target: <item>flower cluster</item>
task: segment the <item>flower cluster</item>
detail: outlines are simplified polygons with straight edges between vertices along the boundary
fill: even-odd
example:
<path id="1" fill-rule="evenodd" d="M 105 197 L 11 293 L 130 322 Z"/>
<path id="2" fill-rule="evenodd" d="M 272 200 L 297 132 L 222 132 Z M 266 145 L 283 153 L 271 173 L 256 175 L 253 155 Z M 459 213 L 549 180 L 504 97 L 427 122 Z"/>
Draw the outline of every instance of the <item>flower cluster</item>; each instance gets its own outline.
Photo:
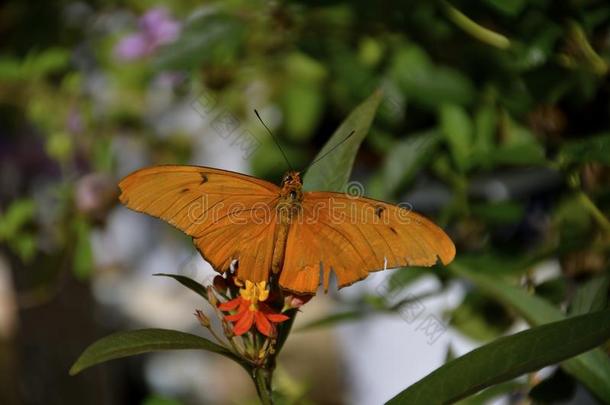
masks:
<path id="1" fill-rule="evenodd" d="M 203 327 L 208 328 L 218 342 L 236 354 L 256 365 L 263 365 L 276 351 L 276 345 L 280 332 L 277 326 L 294 318 L 297 309 L 309 300 L 312 296 L 297 296 L 283 292 L 278 286 L 272 283 L 263 282 L 242 281 L 229 272 L 222 276 L 216 276 L 212 286 L 207 288 L 207 299 L 214 308 L 222 326 L 224 338 L 220 337 L 214 330 L 210 321 L 199 309 L 195 314 Z"/>
<path id="2" fill-rule="evenodd" d="M 277 313 L 264 302 L 269 296 L 269 290 L 267 289 L 266 282 L 254 283 L 246 280 L 245 288 L 240 289 L 240 295 L 236 298 L 219 305 L 220 311 L 234 312 L 236 313 L 224 317 L 228 321 L 235 322 L 233 330 L 236 336 L 240 336 L 247 332 L 255 325 L 257 330 L 262 334 L 268 337 L 275 337 L 276 331 L 274 324 L 284 322 L 290 318 L 283 314 Z"/>

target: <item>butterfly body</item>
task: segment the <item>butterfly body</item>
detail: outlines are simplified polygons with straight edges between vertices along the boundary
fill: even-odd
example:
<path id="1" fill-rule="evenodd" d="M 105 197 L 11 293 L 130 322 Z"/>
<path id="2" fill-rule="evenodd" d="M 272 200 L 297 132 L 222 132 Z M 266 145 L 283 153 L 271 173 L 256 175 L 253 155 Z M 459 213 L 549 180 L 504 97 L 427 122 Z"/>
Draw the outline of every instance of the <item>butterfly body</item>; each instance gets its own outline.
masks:
<path id="1" fill-rule="evenodd" d="M 298 172 L 289 172 L 282 178 L 282 185 L 279 195 L 279 199 L 276 210 L 277 227 L 274 239 L 275 240 L 272 260 L 271 273 L 278 274 L 281 270 L 283 263 L 285 253 L 286 243 L 291 222 L 299 213 L 302 208 L 301 203 L 303 198 L 302 187 L 302 181 Z"/>
<path id="2" fill-rule="evenodd" d="M 455 256 L 455 247 L 447 235 L 430 221 L 406 208 L 380 201 L 333 192 L 304 192 L 300 173 L 291 171 L 284 176 L 280 187 L 263 180 L 237 173 L 207 167 L 191 166 L 158 166 L 140 170 L 128 176 L 120 182 L 121 202 L 130 208 L 165 220 L 192 237 L 197 248 L 216 271 L 223 272 L 236 268 L 236 277 L 254 282 L 267 281 L 273 275 L 279 278 L 280 286 L 296 293 L 313 294 L 321 283 L 327 289 L 331 272 L 335 274 L 340 288 L 368 276 L 369 272 L 404 266 L 431 266 L 440 261 L 446 265 Z"/>

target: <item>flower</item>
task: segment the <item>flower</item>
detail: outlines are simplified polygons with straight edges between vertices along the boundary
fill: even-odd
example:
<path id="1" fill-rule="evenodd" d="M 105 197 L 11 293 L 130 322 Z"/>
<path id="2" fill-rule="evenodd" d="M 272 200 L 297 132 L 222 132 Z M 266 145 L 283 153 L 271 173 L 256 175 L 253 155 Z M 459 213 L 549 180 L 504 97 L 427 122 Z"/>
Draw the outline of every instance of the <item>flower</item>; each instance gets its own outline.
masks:
<path id="1" fill-rule="evenodd" d="M 139 31 L 133 34 L 127 36 L 120 40 L 115 49 L 116 56 L 123 60 L 132 60 L 137 59 L 151 55 L 158 47 L 175 41 L 179 35 L 181 28 L 180 23 L 172 19 L 166 9 L 162 8 L 153 8 L 144 14 L 139 20 Z"/>
<path id="2" fill-rule="evenodd" d="M 245 288 L 240 288 L 240 296 L 217 306 L 222 311 L 238 311 L 234 314 L 225 316 L 226 321 L 235 322 L 233 328 L 233 332 L 236 336 L 240 336 L 247 332 L 255 325 L 258 331 L 262 334 L 268 337 L 274 337 L 276 332 L 274 324 L 289 320 L 288 316 L 276 312 L 269 306 L 263 302 L 269 297 L 269 291 L 266 287 L 266 282 L 254 283 L 250 281 L 245 281 Z"/>

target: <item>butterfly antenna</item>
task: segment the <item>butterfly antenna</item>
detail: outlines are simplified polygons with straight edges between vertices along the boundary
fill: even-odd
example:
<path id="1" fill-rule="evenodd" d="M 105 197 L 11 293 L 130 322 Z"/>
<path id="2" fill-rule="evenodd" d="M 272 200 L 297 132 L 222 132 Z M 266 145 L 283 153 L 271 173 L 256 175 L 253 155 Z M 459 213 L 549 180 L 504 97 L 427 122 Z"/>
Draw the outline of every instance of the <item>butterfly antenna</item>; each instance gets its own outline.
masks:
<path id="1" fill-rule="evenodd" d="M 307 170 L 313 166 L 316 163 L 323 159 L 340 146 L 352 136 L 355 134 L 355 130 L 352 130 L 345 138 L 335 145 L 327 152 L 312 162 L 307 168 Z"/>
<path id="2" fill-rule="evenodd" d="M 288 159 L 286 154 L 282 148 L 277 138 L 273 135 L 272 131 L 268 128 L 260 116 L 260 115 L 256 109 L 254 109 L 254 111 L 258 119 L 270 135 L 276 144 L 278 148 L 282 154 L 290 170 L 293 171 L 293 169 Z"/>

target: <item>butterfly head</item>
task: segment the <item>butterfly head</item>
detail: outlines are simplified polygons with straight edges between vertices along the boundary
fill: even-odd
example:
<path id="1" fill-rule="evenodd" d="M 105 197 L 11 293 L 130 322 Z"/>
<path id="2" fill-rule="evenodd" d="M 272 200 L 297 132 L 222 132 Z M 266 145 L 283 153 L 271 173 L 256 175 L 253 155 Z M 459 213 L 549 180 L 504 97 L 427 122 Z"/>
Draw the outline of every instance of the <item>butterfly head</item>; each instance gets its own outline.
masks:
<path id="1" fill-rule="evenodd" d="M 289 171 L 283 176 L 282 181 L 282 195 L 288 197 L 292 200 L 297 200 L 302 194 L 302 181 L 301 177 L 300 172 L 294 171 Z"/>
<path id="2" fill-rule="evenodd" d="M 302 182 L 300 172 L 296 171 L 289 171 L 283 176 L 282 181 L 282 187 L 291 186 L 301 186 Z"/>

